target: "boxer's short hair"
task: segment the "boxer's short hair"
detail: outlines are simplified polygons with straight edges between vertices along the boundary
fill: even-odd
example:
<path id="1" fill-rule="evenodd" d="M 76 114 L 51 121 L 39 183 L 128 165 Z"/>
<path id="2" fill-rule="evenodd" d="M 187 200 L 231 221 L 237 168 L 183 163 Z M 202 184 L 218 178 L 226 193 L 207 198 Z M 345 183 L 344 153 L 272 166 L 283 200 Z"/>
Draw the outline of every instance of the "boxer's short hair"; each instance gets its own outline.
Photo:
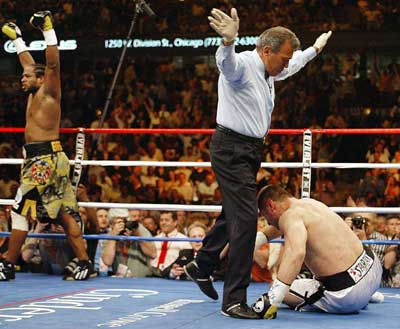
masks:
<path id="1" fill-rule="evenodd" d="M 279 185 L 268 185 L 264 187 L 263 187 L 258 194 L 257 198 L 258 200 L 258 208 L 262 210 L 265 205 L 267 200 L 272 199 L 270 200 L 277 201 L 281 201 L 287 198 L 292 197 L 293 197 L 292 194 L 287 191 Z"/>
<path id="2" fill-rule="evenodd" d="M 43 77 L 45 73 L 45 68 L 47 67 L 43 64 L 39 63 L 35 63 L 31 65 L 34 68 L 34 72 L 37 77 Z"/>

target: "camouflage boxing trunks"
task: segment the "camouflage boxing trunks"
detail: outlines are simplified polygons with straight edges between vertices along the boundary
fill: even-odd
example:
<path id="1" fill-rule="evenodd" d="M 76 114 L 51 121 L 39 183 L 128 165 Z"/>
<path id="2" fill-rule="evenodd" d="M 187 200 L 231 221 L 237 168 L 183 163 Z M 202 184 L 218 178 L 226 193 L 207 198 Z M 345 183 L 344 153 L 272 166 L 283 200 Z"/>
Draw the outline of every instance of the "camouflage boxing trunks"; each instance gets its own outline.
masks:
<path id="1" fill-rule="evenodd" d="M 23 150 L 24 154 L 24 161 L 21 170 L 20 186 L 17 193 L 13 207 L 13 211 L 23 216 L 32 216 L 42 222 L 57 219 L 61 209 L 74 216 L 77 214 L 78 208 L 76 198 L 69 177 L 70 168 L 69 161 L 62 148 L 60 141 L 56 141 L 36 142 L 25 145 Z"/>

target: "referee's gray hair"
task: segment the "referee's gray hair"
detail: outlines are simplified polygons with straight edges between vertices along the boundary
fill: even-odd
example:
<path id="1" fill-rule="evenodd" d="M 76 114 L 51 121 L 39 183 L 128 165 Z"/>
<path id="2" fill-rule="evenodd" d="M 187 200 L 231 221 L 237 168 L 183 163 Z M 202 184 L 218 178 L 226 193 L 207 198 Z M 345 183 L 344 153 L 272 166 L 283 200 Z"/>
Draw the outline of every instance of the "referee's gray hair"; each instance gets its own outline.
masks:
<path id="1" fill-rule="evenodd" d="M 294 51 L 300 49 L 300 42 L 297 36 L 290 30 L 281 26 L 278 26 L 267 29 L 258 38 L 256 46 L 257 50 L 261 50 L 266 46 L 270 46 L 273 53 L 278 52 L 284 42 L 288 40 L 292 43 L 291 44 Z"/>

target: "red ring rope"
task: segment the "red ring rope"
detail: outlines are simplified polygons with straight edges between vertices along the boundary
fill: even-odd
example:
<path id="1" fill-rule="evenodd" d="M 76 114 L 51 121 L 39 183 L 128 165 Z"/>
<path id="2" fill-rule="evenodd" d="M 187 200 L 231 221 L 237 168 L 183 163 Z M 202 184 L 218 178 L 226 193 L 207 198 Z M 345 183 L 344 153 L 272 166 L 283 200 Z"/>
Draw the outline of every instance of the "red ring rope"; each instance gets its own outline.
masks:
<path id="1" fill-rule="evenodd" d="M 172 129 L 158 128 L 154 129 L 148 128 L 149 129 L 137 128 L 103 128 L 99 129 L 85 128 L 61 128 L 59 132 L 66 133 L 77 133 L 80 131 L 91 134 L 95 133 L 106 134 L 212 134 L 215 129 Z M 312 133 L 321 134 L 400 134 L 400 128 L 366 128 L 360 129 L 356 128 L 332 129 L 311 129 L 303 128 L 301 129 L 270 129 L 268 134 L 303 134 L 306 130 L 310 130 Z M 26 128 L 8 127 L 0 127 L 0 133 L 23 133 Z"/>

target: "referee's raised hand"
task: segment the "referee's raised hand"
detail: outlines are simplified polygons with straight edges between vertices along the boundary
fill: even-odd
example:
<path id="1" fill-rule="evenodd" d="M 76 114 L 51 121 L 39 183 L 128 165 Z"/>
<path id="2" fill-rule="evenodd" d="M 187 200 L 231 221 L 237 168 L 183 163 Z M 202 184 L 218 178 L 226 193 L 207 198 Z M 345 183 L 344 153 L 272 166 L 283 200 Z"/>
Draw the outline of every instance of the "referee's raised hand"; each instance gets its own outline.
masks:
<path id="1" fill-rule="evenodd" d="M 208 20 L 210 21 L 210 26 L 223 38 L 225 42 L 230 43 L 237 37 L 239 28 L 239 18 L 236 9 L 234 8 L 231 9 L 231 17 L 219 9 L 213 8 L 211 12 L 211 16 L 208 16 Z"/>

